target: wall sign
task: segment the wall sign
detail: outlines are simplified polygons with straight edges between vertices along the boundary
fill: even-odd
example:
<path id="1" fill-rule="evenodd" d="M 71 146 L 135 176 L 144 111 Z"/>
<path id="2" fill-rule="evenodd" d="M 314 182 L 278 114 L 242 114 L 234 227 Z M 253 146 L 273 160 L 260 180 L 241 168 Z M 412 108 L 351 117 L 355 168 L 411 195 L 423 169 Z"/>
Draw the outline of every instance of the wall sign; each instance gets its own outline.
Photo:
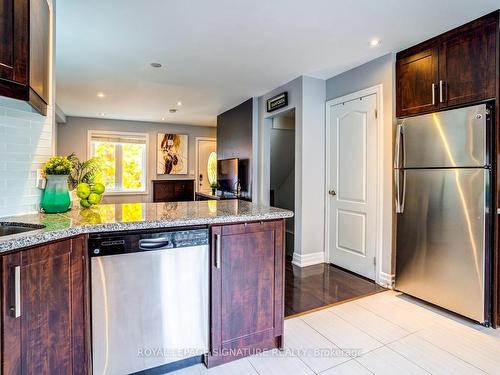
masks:
<path id="1" fill-rule="evenodd" d="M 267 100 L 267 112 L 271 112 L 278 109 L 285 107 L 288 105 L 288 96 L 287 92 L 283 92 L 283 93 L 277 95 Z"/>

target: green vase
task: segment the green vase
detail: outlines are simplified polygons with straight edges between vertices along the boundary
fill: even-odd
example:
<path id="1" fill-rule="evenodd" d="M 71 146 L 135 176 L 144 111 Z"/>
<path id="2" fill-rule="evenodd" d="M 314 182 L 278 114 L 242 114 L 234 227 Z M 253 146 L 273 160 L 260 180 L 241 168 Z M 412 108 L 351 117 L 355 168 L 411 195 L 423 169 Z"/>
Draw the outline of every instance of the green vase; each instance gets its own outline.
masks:
<path id="1" fill-rule="evenodd" d="M 45 213 L 62 213 L 68 211 L 70 204 L 70 197 L 68 189 L 68 175 L 48 175 L 45 189 L 43 195 L 41 206 Z"/>

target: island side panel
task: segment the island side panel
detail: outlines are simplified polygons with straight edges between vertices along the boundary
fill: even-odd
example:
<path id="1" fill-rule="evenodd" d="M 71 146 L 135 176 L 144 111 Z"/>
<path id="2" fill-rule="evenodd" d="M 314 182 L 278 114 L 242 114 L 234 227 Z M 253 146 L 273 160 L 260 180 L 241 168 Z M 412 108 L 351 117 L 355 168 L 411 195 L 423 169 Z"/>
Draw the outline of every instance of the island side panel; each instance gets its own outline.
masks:
<path id="1" fill-rule="evenodd" d="M 210 351 L 206 358 L 207 367 L 211 367 L 272 348 L 281 348 L 282 344 L 284 309 L 284 265 L 283 220 L 273 220 L 211 227 L 211 286 Z"/>

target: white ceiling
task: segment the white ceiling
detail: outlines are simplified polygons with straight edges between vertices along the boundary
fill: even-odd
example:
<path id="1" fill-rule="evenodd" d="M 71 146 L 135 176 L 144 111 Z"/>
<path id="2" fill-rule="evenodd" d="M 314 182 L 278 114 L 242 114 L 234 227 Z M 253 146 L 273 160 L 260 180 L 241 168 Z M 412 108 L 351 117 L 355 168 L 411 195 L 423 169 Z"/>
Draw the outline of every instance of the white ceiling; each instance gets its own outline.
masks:
<path id="1" fill-rule="evenodd" d="M 166 122 L 199 125 L 215 125 L 216 115 L 253 96 L 259 96 L 301 75 L 327 78 L 387 53 L 400 50 L 499 8 L 500 0 L 364 0 L 350 1 L 320 0 L 165 0 L 58 0 L 56 12 L 56 56 L 57 103 L 67 115 L 97 117 L 102 113 L 108 118 L 159 122 L 164 117 Z M 377 48 L 369 47 L 368 40 L 379 37 L 382 42 Z M 169 114 L 169 108 L 175 108 L 177 100 L 183 103 L 177 114 Z M 150 62 L 159 62 L 164 65 L 159 70 L 150 67 Z M 98 99 L 97 92 L 105 92 L 106 98 Z"/>

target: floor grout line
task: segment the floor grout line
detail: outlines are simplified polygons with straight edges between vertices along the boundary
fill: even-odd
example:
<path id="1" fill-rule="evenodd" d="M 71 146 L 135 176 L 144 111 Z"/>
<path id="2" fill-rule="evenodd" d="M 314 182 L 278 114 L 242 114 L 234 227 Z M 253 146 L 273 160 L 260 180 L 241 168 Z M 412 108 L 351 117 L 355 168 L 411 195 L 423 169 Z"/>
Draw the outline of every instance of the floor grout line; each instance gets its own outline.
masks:
<path id="1" fill-rule="evenodd" d="M 303 322 L 309 327 L 312 329 L 329 342 L 334 345 L 338 348 L 344 353 L 345 353 L 340 346 L 331 340 L 327 337 L 312 326 L 307 322 L 305 321 L 300 317 L 296 319 L 300 319 Z"/>
<path id="2" fill-rule="evenodd" d="M 386 345 L 387 349 L 391 350 L 391 351 L 405 359 L 411 363 L 412 363 L 427 373 L 431 375 L 433 374 L 431 373 L 420 365 L 412 360 L 413 359 L 408 358 L 402 354 L 396 351 L 390 347 Z M 409 336 L 404 336 L 406 337 L 410 336 L 408 335 Z"/>
<path id="3" fill-rule="evenodd" d="M 396 325 L 402 329 L 410 333 L 410 334 L 419 332 L 430 327 L 431 326 L 435 324 L 439 324 L 439 322 L 434 322 L 425 327 L 418 328 L 414 330 L 411 330 L 411 331 L 404 327 L 399 324 L 396 323 L 389 320 L 385 317 L 377 312 L 374 311 L 369 309 L 362 305 L 355 302 L 353 303 L 355 303 L 359 306 L 385 320 L 390 322 L 395 325 Z"/>
<path id="4" fill-rule="evenodd" d="M 417 337 L 425 341 L 431 345 L 439 349 L 444 351 L 454 357 L 466 363 L 482 372 L 486 374 L 488 374 L 486 371 L 480 368 L 455 354 L 450 352 L 446 349 L 430 341 L 424 337 L 420 336 L 417 335 Z"/>
<path id="5" fill-rule="evenodd" d="M 329 310 L 327 310 L 327 311 L 355 328 L 373 339 L 379 343 L 383 346 L 385 346 L 385 343 L 382 342 L 378 339 L 367 332 L 364 331 L 364 330 L 350 322 L 340 316 Z"/>
<path id="6" fill-rule="evenodd" d="M 250 365 L 252 367 L 256 374 L 261 375 L 263 375 L 259 372 L 258 371 L 249 359 L 250 358 L 245 358 Z"/>
<path id="7" fill-rule="evenodd" d="M 356 329 L 369 336 L 376 341 L 382 345 L 380 346 L 363 352 L 363 355 L 386 346 L 386 345 L 368 334 L 359 328 L 353 325 L 352 323 L 348 322 L 340 317 L 337 318 L 342 319 L 342 320 Z M 305 323 L 322 336 L 327 340 L 332 343 L 340 349 L 343 353 L 347 354 L 350 359 L 355 359 L 359 357 L 360 356 L 352 356 L 346 353 L 341 346 L 331 340 L 316 329 L 306 322 L 304 320 L 304 324 Z M 335 367 L 337 366 L 332 366 Z"/>

